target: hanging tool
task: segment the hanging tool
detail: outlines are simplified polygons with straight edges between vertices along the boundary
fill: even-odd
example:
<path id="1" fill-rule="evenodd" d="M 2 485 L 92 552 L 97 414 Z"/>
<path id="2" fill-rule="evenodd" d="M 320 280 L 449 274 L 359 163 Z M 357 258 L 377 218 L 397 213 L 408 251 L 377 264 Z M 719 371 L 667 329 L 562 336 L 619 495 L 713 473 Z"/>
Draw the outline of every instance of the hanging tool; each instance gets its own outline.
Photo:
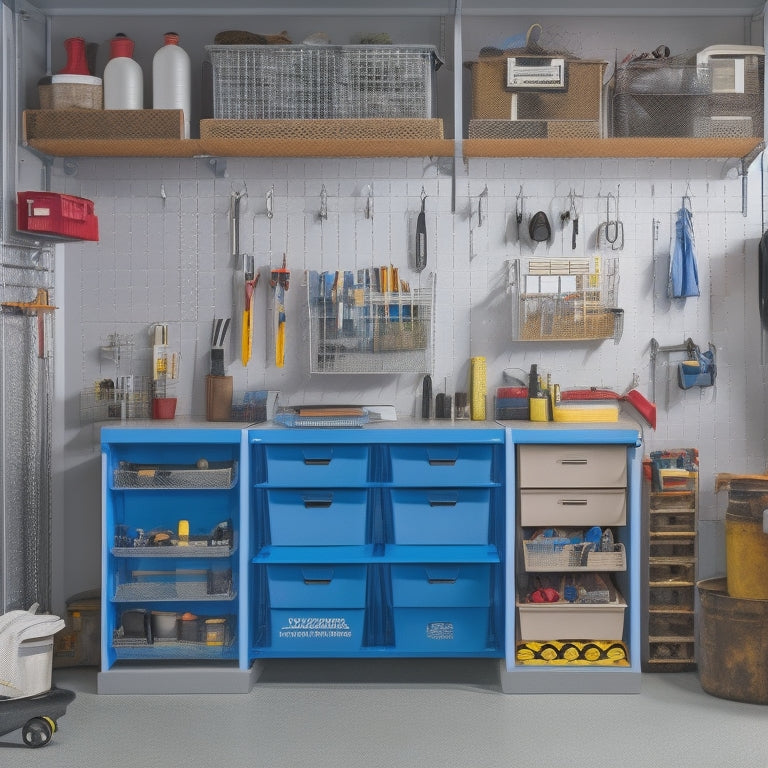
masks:
<path id="1" fill-rule="evenodd" d="M 515 215 L 517 232 L 517 241 L 520 242 L 520 226 L 523 221 L 524 216 L 523 205 L 523 189 L 521 184 L 520 190 L 517 196 L 516 201 Z"/>
<path id="2" fill-rule="evenodd" d="M 276 316 L 275 365 L 279 368 L 284 367 L 285 359 L 285 326 L 286 322 L 285 299 L 285 292 L 289 289 L 290 279 L 290 272 L 286 266 L 286 255 L 284 254 L 281 268 L 272 269 L 270 275 L 270 284 L 273 290 L 275 299 L 274 303 Z"/>
<path id="3" fill-rule="evenodd" d="M 54 311 L 57 307 L 49 304 L 49 296 L 48 289 L 38 288 L 35 300 L 31 302 L 3 302 L 1 307 L 26 315 L 36 315 L 38 331 L 38 358 L 46 358 L 46 352 L 45 315 Z"/>
<path id="4" fill-rule="evenodd" d="M 427 234 L 426 229 L 425 206 L 426 194 L 424 188 L 422 188 L 421 195 L 421 209 L 417 219 L 416 230 L 415 270 L 419 272 L 423 271 L 427 264 Z"/>
<path id="5" fill-rule="evenodd" d="M 253 255 L 243 254 L 244 295 L 244 308 L 242 318 L 241 341 L 241 360 L 243 367 L 247 365 L 251 357 L 253 344 L 255 314 L 253 304 L 253 294 L 259 280 L 259 273 L 255 272 Z"/>
<path id="6" fill-rule="evenodd" d="M 606 244 L 610 245 L 612 250 L 619 250 L 623 249 L 624 243 L 624 237 L 623 224 L 620 220 L 619 215 L 619 200 L 618 191 L 616 196 L 609 192 L 606 198 L 606 216 L 605 220 L 598 228 L 597 242 L 598 248 Z M 611 212 L 611 199 L 615 200 L 615 215 L 612 219 Z"/>
<path id="7" fill-rule="evenodd" d="M 577 248 L 576 240 L 579 230 L 578 226 L 579 216 L 575 201 L 576 196 L 574 190 L 570 190 L 569 195 L 570 205 L 569 209 L 570 217 L 572 224 L 572 230 L 571 247 L 573 251 Z"/>

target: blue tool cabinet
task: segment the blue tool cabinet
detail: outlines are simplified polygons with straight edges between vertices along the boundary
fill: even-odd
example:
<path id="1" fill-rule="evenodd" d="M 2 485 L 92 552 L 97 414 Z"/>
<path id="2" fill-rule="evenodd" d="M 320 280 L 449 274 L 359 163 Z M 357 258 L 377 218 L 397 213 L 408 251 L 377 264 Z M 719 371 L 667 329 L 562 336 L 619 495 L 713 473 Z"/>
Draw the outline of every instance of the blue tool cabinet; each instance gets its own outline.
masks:
<path id="1" fill-rule="evenodd" d="M 498 428 L 400 428 L 379 426 L 360 430 L 309 429 L 295 430 L 255 429 L 249 431 L 250 501 L 248 545 L 252 555 L 247 578 L 251 595 L 248 634 L 249 655 L 253 660 L 284 657 L 382 657 L 386 656 L 501 657 L 503 652 L 504 431 Z"/>
<path id="2" fill-rule="evenodd" d="M 252 680 L 240 650 L 239 625 L 241 583 L 239 560 L 240 534 L 240 491 L 243 475 L 240 429 L 123 428 L 115 427 L 102 430 L 102 479 L 103 509 L 101 670 L 97 679 L 100 693 L 248 691 Z"/>
<path id="3" fill-rule="evenodd" d="M 505 692 L 631 692 L 639 688 L 640 552 L 640 442 L 638 430 L 625 424 L 582 426 L 513 422 L 511 427 L 480 422 L 379 423 L 347 429 L 225 425 L 178 421 L 172 426 L 161 424 L 110 426 L 102 429 L 102 665 L 98 677 L 99 693 L 249 692 L 265 659 L 280 658 L 486 657 L 499 659 L 502 688 Z M 607 518 L 626 554 L 626 565 L 613 576 L 627 604 L 622 638 L 629 650 L 629 667 L 521 666 L 514 660 L 521 627 L 516 605 L 517 581 L 526 574 L 522 551 L 525 507 L 554 520 L 547 501 L 538 503 L 541 487 L 580 486 L 570 468 L 529 472 L 520 458 L 549 456 L 554 447 L 609 446 L 613 464 L 598 461 L 598 486 L 589 493 L 612 510 L 619 495 L 618 518 Z"/>

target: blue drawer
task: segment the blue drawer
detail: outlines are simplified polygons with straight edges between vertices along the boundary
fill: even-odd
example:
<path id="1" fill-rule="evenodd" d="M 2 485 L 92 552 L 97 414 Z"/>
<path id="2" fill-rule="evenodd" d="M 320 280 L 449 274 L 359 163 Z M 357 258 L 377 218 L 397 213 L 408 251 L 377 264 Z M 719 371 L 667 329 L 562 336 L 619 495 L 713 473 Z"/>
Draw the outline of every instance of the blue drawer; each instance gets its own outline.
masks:
<path id="1" fill-rule="evenodd" d="M 273 609 L 270 612 L 272 651 L 298 652 L 308 655 L 320 653 L 354 653 L 360 650 L 363 643 L 364 609 L 341 609 Z"/>
<path id="2" fill-rule="evenodd" d="M 466 653 L 479 652 L 488 648 L 488 635 L 489 609 L 480 607 L 448 608 L 395 608 L 393 612 L 396 647 L 398 651 L 409 652 L 427 652 L 437 654 Z"/>
<path id="3" fill-rule="evenodd" d="M 407 489 L 393 489 L 391 493 L 393 520 L 394 543 L 407 545 L 434 544 L 456 545 L 484 544 L 489 542 L 490 488 L 466 489 L 431 489 L 411 488 Z"/>
<path id="4" fill-rule="evenodd" d="M 349 486 L 363 484 L 367 479 L 369 459 L 369 445 L 276 445 L 266 444 L 265 450 L 267 473 L 267 482 L 294 487 L 307 486 Z"/>
<path id="5" fill-rule="evenodd" d="M 270 603 L 272 608 L 362 608 L 365 604 L 367 573 L 365 564 L 307 564 L 295 565 L 291 564 L 267 566 L 267 575 Z"/>
<path id="6" fill-rule="evenodd" d="M 271 544 L 281 546 L 361 545 L 365 543 L 366 537 L 367 503 L 368 495 L 366 489 L 341 489 L 283 490 L 270 489 L 267 493 Z"/>
<path id="7" fill-rule="evenodd" d="M 490 564 L 468 564 L 460 563 L 430 564 L 395 564 L 391 565 L 392 603 L 394 607 L 488 607 L 490 603 Z"/>
<path id="8" fill-rule="evenodd" d="M 392 478 L 393 483 L 403 485 L 434 486 L 448 486 L 473 485 L 492 482 L 492 445 L 460 444 L 428 444 L 426 445 L 394 445 L 390 447 Z"/>
<path id="9" fill-rule="evenodd" d="M 278 651 L 305 652 L 309 654 L 323 652 L 355 652 L 363 644 L 367 565 L 323 565 L 284 565 L 266 566 L 271 607 L 270 616 L 272 649 Z"/>

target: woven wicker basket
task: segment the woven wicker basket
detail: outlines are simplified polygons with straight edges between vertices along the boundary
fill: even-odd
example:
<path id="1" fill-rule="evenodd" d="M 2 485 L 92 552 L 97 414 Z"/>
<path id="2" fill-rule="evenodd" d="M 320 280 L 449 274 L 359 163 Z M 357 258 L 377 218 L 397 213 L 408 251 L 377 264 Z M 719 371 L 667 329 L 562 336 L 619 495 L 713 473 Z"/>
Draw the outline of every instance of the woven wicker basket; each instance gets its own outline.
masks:
<path id="1" fill-rule="evenodd" d="M 183 114 L 182 110 L 101 110 L 97 112 L 80 109 L 28 111 L 23 112 L 23 131 L 25 140 L 48 139 L 179 139 L 184 137 Z"/>
<path id="2" fill-rule="evenodd" d="M 607 63 L 602 61 L 576 60 L 567 60 L 567 91 L 561 92 L 517 91 L 517 117 L 521 119 L 538 120 L 593 120 L 600 121 L 602 108 L 603 76 Z M 481 58 L 469 64 L 472 74 L 472 118 L 489 119 L 509 119 L 511 115 L 513 92 L 506 89 L 506 73 L 508 56 L 490 56 Z"/>
<path id="3" fill-rule="evenodd" d="M 582 138 L 600 138 L 600 123 L 596 120 L 519 120 L 471 119 L 469 125 L 469 139 L 521 139 L 538 138 L 559 139 Z"/>
<path id="4" fill-rule="evenodd" d="M 359 139 L 443 140 L 443 119 L 393 118 L 375 118 L 369 119 L 269 120 L 208 119 L 200 121 L 200 137 L 204 139 Z"/>
<path id="5" fill-rule="evenodd" d="M 88 110 L 101 110 L 103 106 L 103 86 L 79 83 L 53 83 L 38 85 L 38 92 L 41 110 L 81 109 Z"/>

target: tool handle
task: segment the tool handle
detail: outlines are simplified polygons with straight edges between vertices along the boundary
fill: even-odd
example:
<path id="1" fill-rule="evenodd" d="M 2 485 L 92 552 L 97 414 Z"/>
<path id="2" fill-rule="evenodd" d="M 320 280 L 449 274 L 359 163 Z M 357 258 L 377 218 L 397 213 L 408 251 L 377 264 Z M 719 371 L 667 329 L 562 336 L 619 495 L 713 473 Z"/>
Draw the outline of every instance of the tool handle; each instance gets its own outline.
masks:
<path id="1" fill-rule="evenodd" d="M 430 375 L 425 375 L 423 380 L 422 399 L 422 419 L 429 419 L 430 415 L 432 396 L 432 381 Z"/>
<path id="2" fill-rule="evenodd" d="M 422 210 L 417 219 L 416 232 L 415 270 L 419 272 L 423 271 L 427 264 L 427 240 L 425 214 Z"/>
<path id="3" fill-rule="evenodd" d="M 578 233 L 578 218 L 574 218 L 572 225 L 572 237 L 571 246 L 574 251 L 576 247 L 576 240 Z"/>

